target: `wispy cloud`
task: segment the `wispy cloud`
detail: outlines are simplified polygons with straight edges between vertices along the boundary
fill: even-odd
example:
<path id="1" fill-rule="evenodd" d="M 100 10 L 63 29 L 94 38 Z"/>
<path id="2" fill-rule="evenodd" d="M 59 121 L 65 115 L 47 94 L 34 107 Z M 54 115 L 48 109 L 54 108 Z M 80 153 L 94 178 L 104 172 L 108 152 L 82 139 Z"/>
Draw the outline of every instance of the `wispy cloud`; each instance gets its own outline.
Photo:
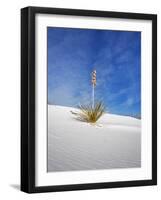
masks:
<path id="1" fill-rule="evenodd" d="M 80 102 L 89 102 L 91 99 L 91 88 L 90 75 L 93 68 L 97 69 L 97 77 L 96 98 L 102 99 L 108 108 L 110 108 L 110 112 L 125 114 L 132 112 L 140 113 L 141 102 L 140 85 L 140 67 L 140 32 L 113 31 L 93 30 L 62 28 L 48 28 L 48 101 L 51 103 L 68 106 L 76 106 Z"/>

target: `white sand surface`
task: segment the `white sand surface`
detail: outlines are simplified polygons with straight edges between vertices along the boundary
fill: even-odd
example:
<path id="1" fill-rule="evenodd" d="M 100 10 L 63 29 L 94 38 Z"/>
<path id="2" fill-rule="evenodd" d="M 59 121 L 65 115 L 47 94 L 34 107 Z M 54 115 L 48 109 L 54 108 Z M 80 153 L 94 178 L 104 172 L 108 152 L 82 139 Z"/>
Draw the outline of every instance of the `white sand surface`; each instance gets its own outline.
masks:
<path id="1" fill-rule="evenodd" d="M 75 119 L 75 117 L 70 111 L 76 111 L 75 108 L 51 105 L 48 105 L 48 172 L 60 171 L 85 170 L 105 169 L 124 168 L 128 168 L 141 167 L 141 120 L 130 117 L 111 114 L 104 114 L 95 126 L 89 124 Z"/>

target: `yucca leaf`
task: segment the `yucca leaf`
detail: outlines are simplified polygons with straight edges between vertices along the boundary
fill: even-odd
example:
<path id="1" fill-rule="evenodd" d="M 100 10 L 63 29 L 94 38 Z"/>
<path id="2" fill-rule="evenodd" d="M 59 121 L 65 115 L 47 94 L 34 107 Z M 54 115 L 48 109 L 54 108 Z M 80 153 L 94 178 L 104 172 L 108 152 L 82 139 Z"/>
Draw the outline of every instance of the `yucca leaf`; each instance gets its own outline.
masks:
<path id="1" fill-rule="evenodd" d="M 78 107 L 80 111 L 78 112 L 72 112 L 72 114 L 76 115 L 78 120 L 85 121 L 90 123 L 94 123 L 104 114 L 105 110 L 105 107 L 102 102 L 96 102 L 94 107 L 91 106 L 93 105 L 84 105 L 80 104 Z"/>

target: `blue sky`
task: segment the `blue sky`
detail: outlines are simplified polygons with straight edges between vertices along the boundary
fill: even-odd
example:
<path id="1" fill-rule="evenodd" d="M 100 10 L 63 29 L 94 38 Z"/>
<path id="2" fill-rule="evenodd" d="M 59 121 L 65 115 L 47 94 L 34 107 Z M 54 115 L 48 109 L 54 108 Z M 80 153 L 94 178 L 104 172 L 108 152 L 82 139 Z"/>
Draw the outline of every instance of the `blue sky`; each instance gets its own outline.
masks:
<path id="1" fill-rule="evenodd" d="M 118 31 L 106 30 L 79 29 L 67 28 L 60 28 L 48 27 L 47 31 L 48 47 L 48 103 L 58 105 L 75 107 L 80 103 L 90 103 L 92 94 L 91 83 L 91 73 L 94 68 L 97 72 L 97 85 L 95 89 L 95 99 L 102 100 L 107 108 L 108 112 L 125 115 L 140 115 L 141 109 L 141 87 L 140 83 L 141 75 L 141 33 L 139 32 Z"/>

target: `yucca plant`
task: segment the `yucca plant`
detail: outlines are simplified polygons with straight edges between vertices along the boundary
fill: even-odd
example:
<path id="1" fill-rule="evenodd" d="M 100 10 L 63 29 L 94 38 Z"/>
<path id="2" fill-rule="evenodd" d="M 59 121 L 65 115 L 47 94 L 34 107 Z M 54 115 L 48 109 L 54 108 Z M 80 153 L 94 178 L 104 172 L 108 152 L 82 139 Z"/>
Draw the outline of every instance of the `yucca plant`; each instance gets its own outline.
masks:
<path id="1" fill-rule="evenodd" d="M 93 123 L 97 122 L 97 121 L 105 112 L 105 107 L 102 102 L 96 102 L 94 106 L 90 104 L 91 105 L 79 105 L 78 107 L 80 111 L 76 112 L 72 112 L 72 114 L 76 115 L 78 120 L 84 121 L 89 123 Z"/>
<path id="2" fill-rule="evenodd" d="M 98 119 L 103 115 L 105 111 L 105 107 L 103 103 L 100 101 L 95 103 L 95 95 L 96 79 L 96 70 L 93 70 L 91 75 L 92 91 L 92 104 L 86 105 L 81 105 L 81 103 L 78 107 L 80 111 L 79 112 L 75 112 L 71 111 L 72 114 L 76 115 L 78 120 L 83 121 L 90 123 L 94 123 L 97 122 Z"/>

